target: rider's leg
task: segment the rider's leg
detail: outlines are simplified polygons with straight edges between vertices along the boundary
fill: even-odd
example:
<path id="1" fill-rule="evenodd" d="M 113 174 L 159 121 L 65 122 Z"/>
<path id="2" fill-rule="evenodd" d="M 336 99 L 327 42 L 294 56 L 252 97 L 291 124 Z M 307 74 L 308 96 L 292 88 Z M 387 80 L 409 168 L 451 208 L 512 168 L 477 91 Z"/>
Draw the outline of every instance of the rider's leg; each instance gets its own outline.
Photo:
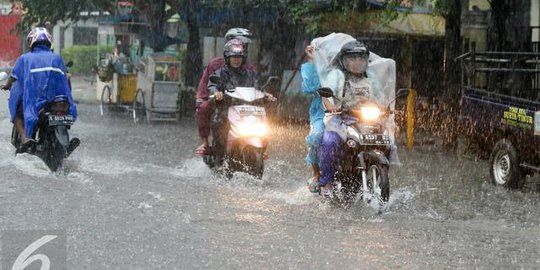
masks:
<path id="1" fill-rule="evenodd" d="M 214 145 L 214 150 L 213 152 L 218 162 L 218 166 L 222 164 L 224 156 L 225 156 L 226 148 L 227 137 L 229 129 L 229 124 L 227 120 L 226 116 L 223 112 L 217 111 L 216 115 L 212 121 L 212 130 L 214 138 L 213 137 Z"/>
<path id="2" fill-rule="evenodd" d="M 21 140 L 21 144 L 27 143 L 26 142 L 26 130 L 24 127 L 24 118 L 22 100 L 17 106 L 17 111 L 16 109 L 15 117 L 13 117 L 13 125 L 19 134 L 19 139 Z"/>
<path id="3" fill-rule="evenodd" d="M 334 179 L 335 174 L 337 171 L 337 166 L 338 162 L 341 157 L 341 151 L 342 141 L 340 136 L 336 132 L 330 131 L 323 132 L 324 133 L 320 149 L 320 155 L 321 177 L 319 181 L 319 186 L 325 186 L 331 183 Z"/>
<path id="4" fill-rule="evenodd" d="M 22 144 L 26 143 L 27 142 L 24 120 L 21 116 L 17 115 L 18 116 L 15 116 L 13 123 L 17 132 L 18 132 L 21 143 Z"/>
<path id="5" fill-rule="evenodd" d="M 197 105 L 196 112 L 196 116 L 198 127 L 199 135 L 201 142 L 200 146 L 197 148 L 199 149 L 207 147 L 209 143 L 208 138 L 210 133 L 211 123 L 211 115 L 212 111 L 211 105 L 209 101 L 202 101 Z"/>
<path id="6" fill-rule="evenodd" d="M 311 124 L 311 129 L 310 134 L 306 137 L 306 141 L 308 148 L 308 153 L 306 157 L 306 161 L 308 165 L 311 165 L 313 173 L 313 180 L 318 181 L 320 177 L 319 156 L 319 150 L 321 143 L 324 131 L 324 123 L 322 119 L 319 120 Z"/>

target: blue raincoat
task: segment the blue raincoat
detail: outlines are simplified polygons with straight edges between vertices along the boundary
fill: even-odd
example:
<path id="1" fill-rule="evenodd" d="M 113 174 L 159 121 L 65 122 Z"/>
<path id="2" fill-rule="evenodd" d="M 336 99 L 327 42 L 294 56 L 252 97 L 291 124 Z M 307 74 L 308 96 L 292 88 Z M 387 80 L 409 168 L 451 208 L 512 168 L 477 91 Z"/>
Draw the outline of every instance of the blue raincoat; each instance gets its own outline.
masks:
<path id="1" fill-rule="evenodd" d="M 76 118 L 77 112 L 70 89 L 67 77 L 65 64 L 59 55 L 54 53 L 47 46 L 36 46 L 32 51 L 22 55 L 18 58 L 12 71 L 11 76 L 15 78 L 20 89 L 15 89 L 15 92 L 11 94 L 9 102 L 10 111 L 12 121 L 16 113 L 18 106 L 23 105 L 23 113 L 27 138 L 33 138 L 35 133 L 40 111 L 46 104 L 52 101 L 57 97 L 62 96 L 66 98 L 70 105 L 69 114 Z"/>
<path id="2" fill-rule="evenodd" d="M 324 130 L 324 110 L 321 97 L 318 95 L 317 90 L 320 85 L 317 72 L 314 64 L 310 63 L 305 63 L 301 66 L 302 84 L 302 92 L 312 95 L 312 101 L 310 107 L 310 123 L 311 129 L 310 134 L 306 137 L 306 141 L 308 148 L 308 153 L 306 157 L 306 162 L 310 165 L 319 163 L 319 146 L 321 143 Z"/>

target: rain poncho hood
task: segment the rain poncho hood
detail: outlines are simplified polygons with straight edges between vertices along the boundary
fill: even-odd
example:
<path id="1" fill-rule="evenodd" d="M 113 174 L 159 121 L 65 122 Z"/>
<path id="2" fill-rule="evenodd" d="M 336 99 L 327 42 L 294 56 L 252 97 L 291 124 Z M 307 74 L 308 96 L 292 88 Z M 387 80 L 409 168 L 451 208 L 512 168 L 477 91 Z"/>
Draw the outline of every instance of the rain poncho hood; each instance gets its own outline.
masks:
<path id="1" fill-rule="evenodd" d="M 11 76 L 17 80 L 19 94 L 12 96 L 9 101 L 10 108 L 15 108 L 12 112 L 12 120 L 14 116 L 13 112 L 19 106 L 23 105 L 23 112 L 26 129 L 26 138 L 32 138 L 36 130 L 37 123 L 39 118 L 39 112 L 45 105 L 59 97 L 63 97 L 68 100 L 70 105 L 69 114 L 76 118 L 77 114 L 75 103 L 74 104 L 66 73 L 66 68 L 62 59 L 59 55 L 52 52 L 48 47 L 42 46 L 37 46 L 32 51 L 25 54 L 18 58 L 13 69 Z"/>
<path id="2" fill-rule="evenodd" d="M 323 37 L 314 39 L 311 44 L 314 46 L 314 62 L 320 81 L 321 87 L 330 87 L 338 97 L 342 90 L 343 92 L 344 75 L 335 64 L 337 62 L 336 57 L 339 53 L 343 45 L 351 41 L 355 40 L 352 36 L 341 33 L 333 33 Z M 370 51 L 369 62 L 367 72 L 368 76 L 373 82 L 375 90 L 375 101 L 383 106 L 387 106 L 395 98 L 396 76 L 396 68 L 395 61 L 391 59 L 381 57 Z"/>
<path id="3" fill-rule="evenodd" d="M 345 81 L 345 75 L 336 65 L 336 57 L 339 53 L 343 45 L 351 41 L 355 40 L 352 36 L 341 33 L 333 33 L 323 37 L 314 39 L 311 44 L 314 48 L 314 57 L 313 61 L 319 77 L 321 87 L 328 87 L 332 89 L 336 97 L 341 97 Z M 396 68 L 395 61 L 391 59 L 381 57 L 370 51 L 367 73 L 373 88 L 374 101 L 384 108 L 390 105 L 390 109 L 394 110 L 394 105 L 396 81 Z M 391 114 L 386 123 L 388 132 L 393 142 L 395 129 L 394 116 Z"/>

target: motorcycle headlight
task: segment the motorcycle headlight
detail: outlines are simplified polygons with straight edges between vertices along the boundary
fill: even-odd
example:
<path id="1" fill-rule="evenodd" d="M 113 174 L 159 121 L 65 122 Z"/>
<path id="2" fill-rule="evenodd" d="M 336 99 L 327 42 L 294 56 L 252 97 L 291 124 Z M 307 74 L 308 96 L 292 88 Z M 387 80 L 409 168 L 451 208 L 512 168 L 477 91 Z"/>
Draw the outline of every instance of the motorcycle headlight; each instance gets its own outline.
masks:
<path id="1" fill-rule="evenodd" d="M 379 119 L 381 115 L 381 109 L 375 106 L 363 106 L 365 107 L 360 107 L 360 115 L 363 121 L 374 121 Z"/>
<path id="2" fill-rule="evenodd" d="M 239 135 L 248 137 L 253 136 L 262 137 L 268 134 L 268 127 L 265 123 L 259 122 L 259 120 L 255 117 L 249 117 L 245 119 L 244 119 L 239 123 L 238 127 L 238 131 Z"/>

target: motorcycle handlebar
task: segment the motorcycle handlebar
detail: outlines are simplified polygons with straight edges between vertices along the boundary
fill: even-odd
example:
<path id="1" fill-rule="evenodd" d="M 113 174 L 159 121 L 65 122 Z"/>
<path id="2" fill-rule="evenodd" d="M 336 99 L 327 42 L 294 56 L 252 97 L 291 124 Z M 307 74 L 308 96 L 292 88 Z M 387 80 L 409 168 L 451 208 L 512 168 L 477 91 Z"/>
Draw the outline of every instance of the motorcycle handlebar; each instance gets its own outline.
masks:
<path id="1" fill-rule="evenodd" d="M 211 94 L 208 98 L 209 101 L 219 101 L 217 100 L 216 100 L 216 96 L 214 93 L 212 96 Z M 270 97 L 266 96 L 265 98 L 267 98 L 267 100 L 273 102 L 277 101 L 277 98 L 272 96 Z"/>
<path id="2" fill-rule="evenodd" d="M 328 115 L 338 115 L 346 113 L 352 113 L 352 110 L 343 110 L 333 111 L 335 112 L 328 110 L 324 110 L 324 113 Z M 383 112 L 383 115 L 390 115 L 395 113 L 395 111 L 393 110 L 387 110 Z"/>

